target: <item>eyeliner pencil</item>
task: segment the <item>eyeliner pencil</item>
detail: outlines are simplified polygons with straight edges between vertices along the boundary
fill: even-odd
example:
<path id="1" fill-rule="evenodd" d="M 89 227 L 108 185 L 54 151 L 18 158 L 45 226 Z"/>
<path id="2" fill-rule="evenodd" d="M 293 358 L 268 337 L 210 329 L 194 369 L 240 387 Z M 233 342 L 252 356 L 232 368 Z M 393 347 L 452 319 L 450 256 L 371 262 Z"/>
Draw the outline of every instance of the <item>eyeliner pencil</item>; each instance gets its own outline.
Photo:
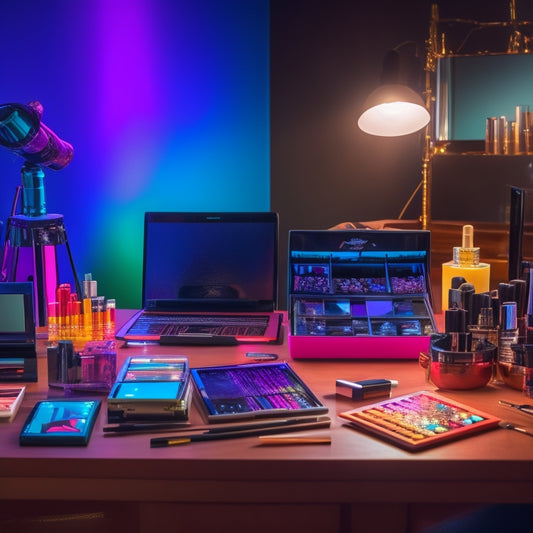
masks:
<path id="1" fill-rule="evenodd" d="M 225 431 L 206 432 L 197 434 L 179 435 L 168 437 L 158 437 L 150 439 L 150 447 L 154 448 L 161 447 L 166 447 L 202 441 L 231 439 L 282 433 L 294 431 L 301 431 L 329 427 L 332 421 L 327 417 L 323 417 L 322 419 L 312 422 L 288 425 L 282 425 L 263 427 L 256 427 L 252 429 Z"/>

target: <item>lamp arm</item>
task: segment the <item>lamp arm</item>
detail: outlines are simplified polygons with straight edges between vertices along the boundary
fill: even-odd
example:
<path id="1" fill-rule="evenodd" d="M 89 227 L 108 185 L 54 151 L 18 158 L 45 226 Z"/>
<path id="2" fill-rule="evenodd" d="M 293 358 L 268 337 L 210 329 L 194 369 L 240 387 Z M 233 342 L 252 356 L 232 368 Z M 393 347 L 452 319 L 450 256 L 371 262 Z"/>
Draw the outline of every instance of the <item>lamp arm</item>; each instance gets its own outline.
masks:
<path id="1" fill-rule="evenodd" d="M 413 192 L 407 201 L 404 205 L 398 217 L 399 220 L 403 219 L 403 217 L 407 209 L 412 202 L 418 192 L 422 186 L 423 182 L 421 179 Z"/>

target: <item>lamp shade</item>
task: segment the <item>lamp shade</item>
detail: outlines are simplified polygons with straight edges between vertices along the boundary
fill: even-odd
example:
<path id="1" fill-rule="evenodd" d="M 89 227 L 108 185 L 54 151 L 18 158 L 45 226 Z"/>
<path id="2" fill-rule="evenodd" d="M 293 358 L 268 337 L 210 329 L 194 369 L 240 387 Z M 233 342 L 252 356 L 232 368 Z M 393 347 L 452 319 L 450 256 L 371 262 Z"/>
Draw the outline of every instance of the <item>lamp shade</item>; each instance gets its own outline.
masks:
<path id="1" fill-rule="evenodd" d="M 421 96 L 407 86 L 399 84 L 388 84 L 379 87 L 371 93 L 365 103 L 365 110 L 358 119 L 358 125 L 361 130 L 372 135 L 389 137 L 400 136 L 413 133 L 423 128 L 429 123 L 430 115 L 424 104 Z"/>

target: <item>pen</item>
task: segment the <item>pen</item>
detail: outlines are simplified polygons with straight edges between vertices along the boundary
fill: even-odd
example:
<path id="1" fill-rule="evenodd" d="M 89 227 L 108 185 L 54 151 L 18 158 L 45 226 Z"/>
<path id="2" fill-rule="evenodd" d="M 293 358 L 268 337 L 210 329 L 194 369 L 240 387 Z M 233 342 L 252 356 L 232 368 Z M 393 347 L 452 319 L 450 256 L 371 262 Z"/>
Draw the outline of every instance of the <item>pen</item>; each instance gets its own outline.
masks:
<path id="1" fill-rule="evenodd" d="M 279 425 L 275 426 L 271 425 L 262 427 L 258 426 L 252 429 L 238 429 L 222 431 L 209 431 L 197 434 L 180 435 L 169 437 L 158 437 L 150 439 L 150 445 L 152 448 L 159 447 L 167 447 L 176 445 L 187 444 L 192 442 L 229 439 L 274 434 L 284 432 L 296 431 L 322 428 L 330 426 L 331 420 L 327 417 L 323 417 L 317 421 L 306 423 L 287 425 Z"/>
<path id="2" fill-rule="evenodd" d="M 517 409 L 529 415 L 533 415 L 533 405 L 523 404 L 516 404 L 503 400 L 499 400 L 499 404 L 505 406 Z"/>

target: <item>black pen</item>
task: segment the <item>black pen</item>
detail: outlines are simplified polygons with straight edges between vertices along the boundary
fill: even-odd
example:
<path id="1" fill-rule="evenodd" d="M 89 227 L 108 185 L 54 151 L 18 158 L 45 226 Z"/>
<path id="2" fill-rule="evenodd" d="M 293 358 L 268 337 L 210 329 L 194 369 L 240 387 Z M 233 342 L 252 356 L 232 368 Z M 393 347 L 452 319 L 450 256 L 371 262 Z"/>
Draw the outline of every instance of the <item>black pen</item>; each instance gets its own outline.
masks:
<path id="1" fill-rule="evenodd" d="M 229 431 L 209 431 L 202 433 L 183 435 L 178 435 L 170 437 L 158 437 L 150 439 L 150 447 L 154 448 L 159 447 L 166 447 L 191 443 L 192 442 L 228 439 L 248 437 L 282 433 L 294 431 L 303 431 L 313 429 L 325 428 L 330 426 L 331 420 L 327 417 L 322 417 L 315 421 L 306 423 L 278 425 L 275 426 L 271 425 L 261 427 L 257 426 L 252 429 L 240 430 L 236 429 Z"/>

